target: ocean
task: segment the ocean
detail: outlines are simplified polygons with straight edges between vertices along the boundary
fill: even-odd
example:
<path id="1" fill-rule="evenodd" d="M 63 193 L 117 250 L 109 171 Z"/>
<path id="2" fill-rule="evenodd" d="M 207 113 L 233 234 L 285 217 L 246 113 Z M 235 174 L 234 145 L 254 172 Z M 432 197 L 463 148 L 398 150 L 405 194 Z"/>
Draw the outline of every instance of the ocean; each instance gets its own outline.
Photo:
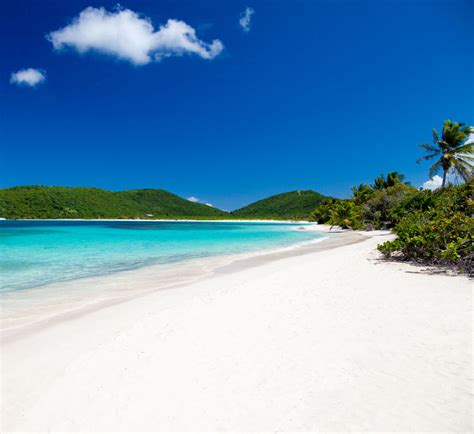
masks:
<path id="1" fill-rule="evenodd" d="M 21 311 L 30 315 L 57 304 L 72 306 L 74 300 L 103 299 L 119 292 L 133 293 L 133 279 L 138 279 L 139 274 L 126 272 L 143 269 L 142 275 L 147 277 L 149 283 L 140 285 L 149 289 L 151 282 L 157 287 L 183 280 L 183 276 L 198 275 L 207 259 L 294 246 L 321 238 L 321 234 L 314 231 L 298 230 L 306 225 L 289 223 L 232 222 L 102 221 L 7 221 L 0 221 L 0 273 L 0 301 L 2 305 L 2 319 L 14 317 Z M 107 277 L 116 275 L 121 278 L 113 280 Z"/>

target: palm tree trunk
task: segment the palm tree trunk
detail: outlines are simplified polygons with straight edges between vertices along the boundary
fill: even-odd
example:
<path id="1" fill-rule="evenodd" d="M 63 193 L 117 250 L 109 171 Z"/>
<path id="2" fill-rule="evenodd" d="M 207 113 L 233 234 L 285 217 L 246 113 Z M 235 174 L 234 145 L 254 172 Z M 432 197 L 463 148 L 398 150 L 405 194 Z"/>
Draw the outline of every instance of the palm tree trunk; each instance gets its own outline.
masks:
<path id="1" fill-rule="evenodd" d="M 444 170 L 443 168 L 443 175 L 442 184 L 441 188 L 445 188 L 446 179 L 447 175 L 447 170 Z"/>

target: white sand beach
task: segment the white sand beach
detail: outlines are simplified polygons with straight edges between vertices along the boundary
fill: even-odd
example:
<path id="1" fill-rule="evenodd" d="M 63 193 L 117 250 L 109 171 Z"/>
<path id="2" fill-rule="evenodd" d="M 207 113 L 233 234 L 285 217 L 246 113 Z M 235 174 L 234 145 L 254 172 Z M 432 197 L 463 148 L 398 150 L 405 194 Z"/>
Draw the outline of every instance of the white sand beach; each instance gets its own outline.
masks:
<path id="1" fill-rule="evenodd" d="M 1 431 L 291 431 L 423 431 L 472 432 L 472 281 L 465 277 L 435 274 L 407 264 L 381 262 L 375 246 L 393 236 L 375 232 L 364 240 L 357 234 L 344 235 L 353 243 L 324 250 L 321 243 L 297 251 L 281 253 L 269 258 L 231 264 L 207 278 L 179 287 L 153 292 L 116 304 L 66 317 L 3 338 L 1 352 Z"/>

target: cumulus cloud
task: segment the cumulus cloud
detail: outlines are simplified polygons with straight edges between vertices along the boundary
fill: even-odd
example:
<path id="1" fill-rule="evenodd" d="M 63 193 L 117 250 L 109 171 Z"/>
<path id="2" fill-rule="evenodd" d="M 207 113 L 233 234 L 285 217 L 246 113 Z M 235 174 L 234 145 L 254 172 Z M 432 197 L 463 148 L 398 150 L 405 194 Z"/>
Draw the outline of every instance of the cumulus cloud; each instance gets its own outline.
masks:
<path id="1" fill-rule="evenodd" d="M 71 48 L 81 53 L 93 51 L 113 56 L 137 65 L 142 65 L 168 57 L 186 54 L 194 54 L 205 59 L 212 59 L 222 52 L 224 47 L 221 41 L 217 39 L 208 44 L 197 37 L 195 29 L 183 21 L 170 19 L 156 31 L 149 17 L 144 17 L 129 9 L 118 9 L 110 13 L 103 8 L 88 7 L 84 10 L 65 27 L 47 34 L 47 38 L 56 50 Z"/>
<path id="2" fill-rule="evenodd" d="M 210 207 L 214 207 L 213 204 L 209 203 L 206 203 L 204 204 Z"/>
<path id="3" fill-rule="evenodd" d="M 436 174 L 434 177 L 422 184 L 422 189 L 434 190 L 441 187 L 442 183 L 442 177 Z M 449 184 L 455 185 L 459 184 L 463 182 L 462 178 L 454 168 L 451 168 L 448 172 L 446 178 L 446 185 L 451 185 Z"/>
<path id="4" fill-rule="evenodd" d="M 190 197 L 188 197 L 187 200 L 192 202 L 197 203 L 201 201 L 196 197 L 192 196 Z"/>
<path id="5" fill-rule="evenodd" d="M 442 177 L 438 176 L 440 175 L 435 175 L 434 177 L 427 181 L 423 183 L 422 188 L 422 189 L 427 190 L 435 190 L 441 187 L 442 183 Z"/>
<path id="6" fill-rule="evenodd" d="M 20 85 L 26 85 L 24 86 L 34 87 L 42 82 L 46 80 L 45 72 L 34 68 L 28 68 L 12 73 L 10 79 L 10 83 Z"/>
<path id="7" fill-rule="evenodd" d="M 251 18 L 252 16 L 255 12 L 251 7 L 246 7 L 246 9 L 242 12 L 239 20 L 239 24 L 243 30 L 243 31 L 247 32 L 250 31 Z"/>

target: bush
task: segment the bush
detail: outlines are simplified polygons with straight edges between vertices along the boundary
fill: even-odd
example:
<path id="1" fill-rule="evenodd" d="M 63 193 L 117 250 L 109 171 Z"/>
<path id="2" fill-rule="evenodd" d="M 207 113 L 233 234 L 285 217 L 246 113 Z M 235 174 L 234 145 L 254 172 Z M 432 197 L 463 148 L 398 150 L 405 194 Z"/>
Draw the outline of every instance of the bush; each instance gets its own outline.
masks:
<path id="1" fill-rule="evenodd" d="M 328 224 L 332 226 L 339 226 L 344 229 L 359 229 L 363 227 L 360 215 L 360 209 L 352 200 L 342 200 L 332 199 L 327 201 L 314 210 L 311 216 L 311 220 L 318 222 L 320 224 Z"/>
<path id="2" fill-rule="evenodd" d="M 433 193 L 424 191 L 405 199 L 395 209 L 393 213 L 400 218 L 393 230 L 398 239 L 381 244 L 378 248 L 387 258 L 398 258 L 404 260 L 411 260 L 427 264 L 438 265 L 454 266 L 470 274 L 474 273 L 474 228 L 472 192 L 472 183 L 460 186 L 453 186 Z"/>
<path id="3" fill-rule="evenodd" d="M 315 221 L 321 224 L 327 223 L 331 217 L 331 211 L 340 200 L 331 198 L 326 200 L 313 211 L 310 217 L 310 220 Z"/>
<path id="4" fill-rule="evenodd" d="M 392 227 L 395 224 L 393 212 L 403 201 L 417 193 L 415 188 L 402 184 L 396 184 L 396 185 L 380 190 L 375 190 L 371 196 L 362 206 L 362 219 L 365 227 L 369 229 L 384 229 Z M 399 211 L 401 214 L 402 210 Z"/>
<path id="5" fill-rule="evenodd" d="M 360 208 L 351 201 L 340 201 L 332 206 L 330 213 L 330 218 L 327 222 L 332 226 L 339 226 L 343 229 L 359 229 L 363 227 L 360 215 Z"/>
<path id="6" fill-rule="evenodd" d="M 432 191 L 428 190 L 422 190 L 420 191 L 416 191 L 410 194 L 405 195 L 392 209 L 390 213 L 390 218 L 394 225 L 398 223 L 403 217 L 414 212 L 420 211 L 425 212 L 436 207 L 436 202 Z"/>
<path id="7" fill-rule="evenodd" d="M 474 272 L 474 244 L 473 240 L 474 226 L 474 180 L 463 185 L 451 186 L 434 191 L 418 190 L 402 181 L 404 176 L 393 171 L 386 178 L 382 175 L 375 180 L 372 187 L 364 183 L 352 189 L 353 195 L 352 199 L 327 201 L 318 207 L 312 214 L 314 220 L 347 229 L 382 229 L 391 228 L 397 236 L 396 240 L 383 243 L 377 248 L 388 258 L 397 258 L 401 260 L 409 260 L 432 265 L 452 266 L 471 274 Z"/>
<path id="8" fill-rule="evenodd" d="M 352 187 L 353 198 L 353 202 L 357 205 L 361 205 L 368 201 L 373 195 L 374 191 L 369 185 L 365 184 L 359 184 L 359 186 L 355 187 L 356 186 Z"/>

